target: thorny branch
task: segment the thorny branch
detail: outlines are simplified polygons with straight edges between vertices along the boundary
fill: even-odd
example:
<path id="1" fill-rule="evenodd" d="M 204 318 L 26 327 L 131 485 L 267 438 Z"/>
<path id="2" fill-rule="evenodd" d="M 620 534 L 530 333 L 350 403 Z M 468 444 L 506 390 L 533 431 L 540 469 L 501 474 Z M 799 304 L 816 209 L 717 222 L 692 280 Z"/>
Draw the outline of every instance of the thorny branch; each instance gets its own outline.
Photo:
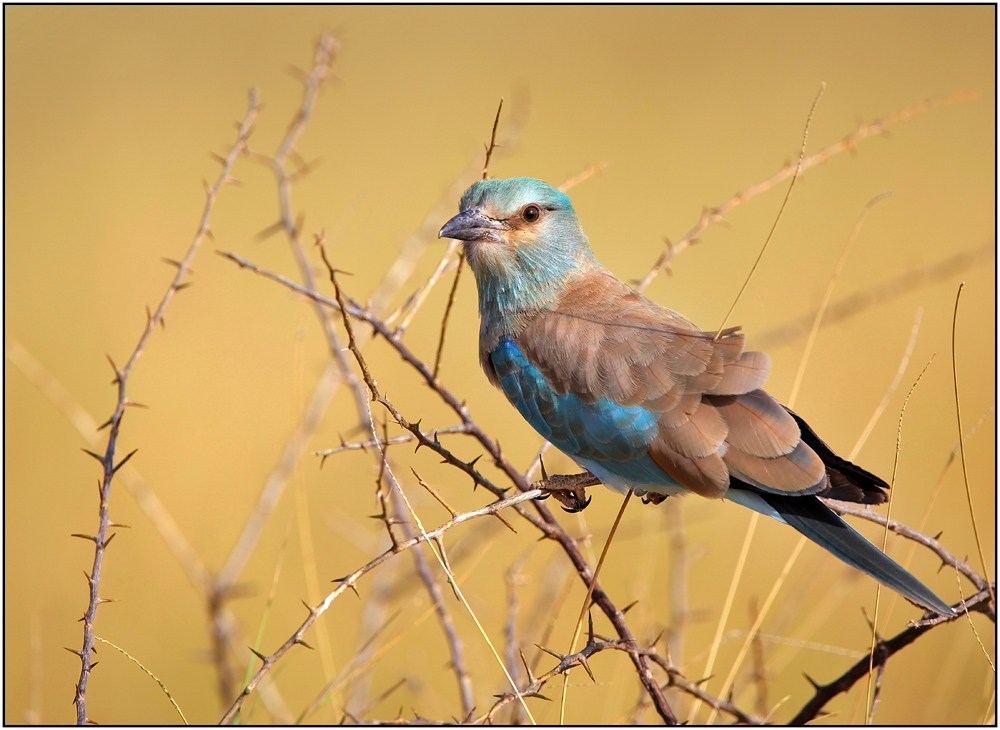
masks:
<path id="1" fill-rule="evenodd" d="M 523 503 L 544 496 L 542 489 L 533 489 L 493 503 L 482 508 L 459 514 L 433 530 L 426 531 L 426 535 L 418 535 L 390 548 L 350 574 L 336 580 L 338 585 L 316 607 L 306 605 L 309 615 L 289 639 L 270 655 L 258 655 L 263 664 L 252 677 L 221 720 L 220 724 L 230 723 L 245 701 L 279 659 L 297 644 L 309 647 L 303 638 L 306 632 L 334 601 L 348 589 L 355 591 L 359 579 L 394 556 L 424 542 L 438 538 L 453 527 L 481 516 L 496 516 L 503 508 L 519 506 Z"/>
<path id="2" fill-rule="evenodd" d="M 523 490 L 529 487 L 523 476 L 503 456 L 494 442 L 483 432 L 462 402 L 434 377 L 428 365 L 418 358 L 402 341 L 401 337 L 378 318 L 346 296 L 344 300 L 349 315 L 371 326 L 377 334 L 381 335 L 405 362 L 415 369 L 427 384 L 460 418 L 462 427 L 484 447 L 494 462 L 518 488 Z M 546 536 L 558 542 L 567 554 L 585 585 L 589 583 L 592 574 L 575 540 L 562 529 L 544 505 L 536 502 L 537 517 L 526 511 L 520 504 L 514 508 Z M 468 463 L 456 457 L 435 439 L 430 438 L 416 425 L 406 420 L 386 399 L 383 404 L 394 418 L 416 441 L 441 455 L 445 461 L 467 473 L 476 485 L 483 486 L 499 496 L 505 492 L 475 469 L 475 461 Z M 649 669 L 650 655 L 636 649 L 629 653 L 637 667 L 640 679 L 664 720 L 673 716 L 663 699 L 662 687 L 656 684 Z M 330 298 L 305 290 L 294 282 L 264 269 L 232 253 L 219 251 L 220 255 L 255 273 L 283 284 L 330 307 L 339 309 L 339 304 Z M 635 646 L 622 613 L 599 587 L 594 590 L 594 601 L 611 620 L 625 646 Z M 889 527 L 905 537 L 920 536 L 918 542 L 932 549 L 948 564 L 954 566 L 968 576 L 967 570 L 976 575 L 970 567 L 952 556 L 936 541 L 893 521 Z M 882 515 L 862 509 L 858 516 L 878 522 Z M 977 588 L 984 580 L 969 576 Z M 842 508 L 840 503 L 830 502 L 834 509 Z M 548 486 L 559 483 L 554 476 Z M 987 607 L 983 612 L 991 615 Z"/>
<path id="3" fill-rule="evenodd" d="M 375 446 L 382 452 L 387 444 L 413 441 L 432 450 L 500 498 L 508 491 L 492 483 L 470 462 L 464 462 L 442 446 L 437 434 L 462 433 L 472 436 L 487 452 L 493 462 L 521 492 L 479 509 L 457 515 L 434 530 L 408 537 L 346 577 L 315 607 L 306 605 L 310 614 L 296 632 L 270 656 L 258 655 L 264 661 L 222 720 L 228 723 L 273 666 L 294 644 L 306 645 L 303 635 L 341 593 L 354 586 L 361 577 L 397 554 L 428 540 L 438 541 L 448 529 L 479 516 L 497 516 L 508 505 L 563 549 L 586 586 L 593 575 L 577 544 L 538 499 L 552 493 L 565 495 L 565 478 L 555 477 L 532 484 L 504 458 L 498 445 L 480 429 L 463 403 L 437 379 L 447 317 L 442 321 L 441 344 L 432 369 L 401 342 L 406 328 L 434 284 L 447 269 L 455 247 L 451 245 L 429 281 L 407 301 L 408 312 L 394 331 L 379 315 L 392 292 L 407 278 L 429 235 L 442 219 L 436 207 L 365 307 L 347 299 L 344 313 L 371 326 L 460 418 L 458 425 L 426 432 L 406 420 L 386 398 L 376 398 L 408 433 L 396 437 L 342 444 L 322 455 Z M 362 421 L 371 416 L 363 389 L 347 362 L 326 308 L 338 308 L 337 303 L 317 293 L 314 274 L 301 242 L 303 219 L 295 217 L 291 203 L 291 184 L 315 166 L 300 159 L 294 147 L 309 119 L 322 82 L 327 77 L 337 44 L 329 33 L 319 40 L 313 69 L 304 79 L 303 103 L 273 158 L 249 152 L 245 143 L 258 108 L 254 92 L 237 140 L 215 185 L 206 185 L 207 199 L 200 226 L 185 259 L 173 263 L 179 271 L 155 313 L 148 312 L 147 326 L 125 368 L 114 367 L 120 397 L 114 413 L 105 426 L 111 427 L 105 456 L 93 454 L 105 468 L 101 489 L 101 523 L 97 536 L 84 536 L 96 545 L 94 570 L 88 577 L 92 597 L 85 620 L 84 649 L 79 653 L 83 666 L 75 700 L 78 722 L 86 722 L 85 694 L 93 641 L 93 619 L 101 600 L 97 592 L 103 550 L 110 541 L 107 505 L 111 479 L 131 454 L 114 466 L 114 448 L 125 406 L 137 405 L 124 396 L 126 379 L 174 293 L 190 284 L 182 282 L 198 244 L 209 231 L 208 220 L 218 192 L 230 179 L 230 169 L 239 154 L 249 154 L 270 164 L 278 183 L 281 218 L 272 229 L 286 233 L 305 282 L 304 286 L 263 270 L 233 254 L 218 252 L 241 266 L 279 282 L 311 299 L 326 334 L 333 360 L 327 371 L 333 374 L 326 394 L 318 387 L 314 399 L 327 400 L 341 378 L 353 387 Z M 606 613 L 618 634 L 617 640 L 595 637 L 592 625 L 588 644 L 582 651 L 561 658 L 558 665 L 540 678 L 534 678 L 527 667 L 529 681 L 522 695 L 538 692 L 546 681 L 579 663 L 589 672 L 587 657 L 607 649 L 627 652 L 649 697 L 665 723 L 676 722 L 662 691 L 673 686 L 746 724 L 761 722 L 726 700 L 717 699 L 680 675 L 669 659 L 636 642 L 617 607 L 598 585 L 594 587 L 593 602 Z M 714 210 L 706 211 L 693 229 L 661 257 L 639 285 L 641 291 L 683 249 L 695 242 L 695 237 L 733 208 L 790 176 L 790 166 L 770 179 L 743 192 Z M 803 161 L 804 170 L 926 109 L 967 100 L 970 94 L 926 101 L 863 127 L 848 138 Z M 987 585 L 966 563 L 955 558 L 936 541 L 892 520 L 889 528 L 932 549 L 943 561 L 966 575 L 981 592 L 966 602 L 967 609 L 984 612 L 995 621 L 995 608 L 989 605 Z M 876 647 L 875 666 L 882 667 L 886 659 L 942 620 L 926 619 Z M 217 583 L 219 604 L 226 589 L 232 586 L 257 537 L 251 534 L 249 546 L 242 537 Z M 834 696 L 857 680 L 849 677 L 856 667 L 835 682 L 821 687 L 799 717 L 819 701 L 816 712 L 823 707 L 822 691 Z M 439 588 L 431 575 L 425 583 L 436 603 L 443 606 Z M 517 695 L 505 695 L 482 719 L 491 719 L 497 710 Z M 655 665 L 667 673 L 667 683 L 661 686 L 651 672 Z M 595 483 L 587 474 L 569 478 L 579 487 Z M 472 691 L 462 687 L 463 711 L 470 708 Z M 444 205 L 454 205 L 455 191 L 449 190 L 442 199 Z M 879 523 L 880 514 L 865 511 L 861 516 Z M 298 170 L 288 171 L 287 160 L 297 160 Z M 581 178 L 601 169 L 603 163 L 585 172 Z M 457 273 L 449 303 L 449 310 L 457 287 Z M 495 146 L 496 124 L 487 159 Z M 459 191 L 468 183 L 460 179 L 456 184 Z M 455 667 L 461 685 L 463 672 Z M 531 500 L 533 512 L 524 506 Z"/>
<path id="4" fill-rule="evenodd" d="M 127 407 L 140 405 L 126 397 L 127 381 L 156 326 L 163 323 L 166 309 L 176 293 L 191 284 L 183 280 L 190 270 L 191 263 L 203 239 L 210 234 L 209 223 L 218 194 L 226 184 L 232 182 L 230 173 L 235 162 L 246 150 L 246 143 L 259 107 L 256 89 L 251 89 L 248 110 L 238 128 L 237 139 L 222 162 L 222 169 L 213 184 L 205 183 L 206 198 L 201 218 L 192 241 L 183 259 L 169 262 L 178 269 L 155 311 L 147 311 L 147 321 L 136 346 L 125 365 L 121 369 L 108 357 L 115 375 L 113 382 L 118 390 L 116 407 L 111 417 L 101 428 L 110 427 L 107 446 L 103 455 L 86 451 L 101 463 L 103 472 L 99 487 L 99 528 L 95 535 L 77 535 L 92 541 L 96 548 L 91 572 L 86 575 L 89 588 L 89 604 L 83 617 L 84 631 L 83 643 L 80 651 L 72 651 L 81 658 L 81 670 L 74 697 L 77 724 L 86 724 L 90 721 L 86 711 L 86 690 L 91 671 L 97 663 L 91 661 L 94 648 L 94 625 L 98 605 L 108 600 L 99 597 L 99 586 L 104 553 L 114 534 L 108 535 L 108 531 L 116 525 L 109 518 L 109 504 L 111 484 L 116 472 L 134 455 L 134 450 L 115 464 L 116 447 L 123 415 Z"/>
<path id="5" fill-rule="evenodd" d="M 522 696 L 545 696 L 540 693 L 547 682 L 576 665 L 583 667 L 593 681 L 594 676 L 587 661 L 591 656 L 609 649 L 623 651 L 631 655 L 638 654 L 649 659 L 667 673 L 667 680 L 660 690 L 675 687 L 719 710 L 730 714 L 739 722 L 745 724 L 761 724 L 759 720 L 741 710 L 730 701 L 714 697 L 700 688 L 697 683 L 685 679 L 669 661 L 649 647 L 640 647 L 635 641 L 615 640 L 598 637 L 594 632 L 591 620 L 587 644 L 580 651 L 567 655 L 561 655 L 543 647 L 538 647 L 560 660 L 556 666 L 538 678 L 529 677 L 530 681 L 521 691 Z M 475 724 L 491 724 L 498 711 L 514 699 L 514 694 L 504 693 L 486 713 L 475 720 Z"/>
<path id="6" fill-rule="evenodd" d="M 991 593 L 987 586 L 969 599 L 953 605 L 957 612 L 954 616 L 935 616 L 911 623 L 909 626 L 892 638 L 879 641 L 872 652 L 868 653 L 842 675 L 828 684 L 821 685 L 806 675 L 815 690 L 815 694 L 802 708 L 788 724 L 793 725 L 804 725 L 817 717 L 822 709 L 832 698 L 849 690 L 855 683 L 869 672 L 869 667 L 880 668 L 884 666 L 888 658 L 907 646 L 935 626 L 964 618 L 964 611 L 977 611 L 990 615 L 991 610 L 995 612 L 995 608 L 991 607 Z"/>

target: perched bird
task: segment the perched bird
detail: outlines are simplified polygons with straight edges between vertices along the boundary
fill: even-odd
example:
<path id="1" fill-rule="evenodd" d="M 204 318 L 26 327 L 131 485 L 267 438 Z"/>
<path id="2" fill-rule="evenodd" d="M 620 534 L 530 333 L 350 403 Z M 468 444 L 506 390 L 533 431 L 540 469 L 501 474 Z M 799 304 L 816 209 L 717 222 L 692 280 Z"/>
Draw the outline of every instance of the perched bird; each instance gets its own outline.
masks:
<path id="1" fill-rule="evenodd" d="M 800 417 L 762 390 L 771 363 L 764 352 L 744 351 L 744 335 L 737 326 L 718 333 L 703 331 L 684 317 L 645 298 L 618 279 L 595 258 L 568 196 L 538 179 L 514 178 L 477 181 L 461 196 L 460 213 L 446 223 L 438 236 L 460 240 L 477 282 L 480 319 L 479 358 L 486 375 L 536 431 L 606 485 L 620 492 L 633 491 L 654 501 L 691 492 L 710 498 L 725 498 L 787 524 L 841 559 L 922 607 L 947 616 L 955 613 L 940 598 L 836 515 L 818 496 L 872 505 L 887 501 L 886 482 L 835 454 Z"/>

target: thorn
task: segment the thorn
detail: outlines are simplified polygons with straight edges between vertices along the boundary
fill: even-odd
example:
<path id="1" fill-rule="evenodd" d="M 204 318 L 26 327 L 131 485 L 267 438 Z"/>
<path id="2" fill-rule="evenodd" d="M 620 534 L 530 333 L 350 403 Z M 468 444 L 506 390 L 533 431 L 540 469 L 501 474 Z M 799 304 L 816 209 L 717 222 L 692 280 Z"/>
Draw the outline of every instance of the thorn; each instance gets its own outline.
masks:
<path id="1" fill-rule="evenodd" d="M 179 292 L 193 285 L 194 282 L 183 282 L 178 284 L 173 287 L 175 292 Z"/>
<path id="2" fill-rule="evenodd" d="M 819 690 L 823 687 L 817 682 L 809 675 L 803 671 L 803 675 L 807 681 L 811 684 L 814 690 Z"/>
<path id="3" fill-rule="evenodd" d="M 638 599 L 637 599 L 621 609 L 622 614 L 624 615 L 625 614 L 631 609 L 639 602 Z"/>
<path id="4" fill-rule="evenodd" d="M 144 409 L 149 409 L 149 406 L 140 402 L 135 401 L 125 398 L 122 404 L 126 407 L 134 407 Z"/>
<path id="5" fill-rule="evenodd" d="M 536 698 L 541 699 L 547 701 L 552 701 L 547 697 L 537 692 L 532 692 L 534 693 L 523 694 L 522 697 Z"/>
<path id="6" fill-rule="evenodd" d="M 932 538 L 936 541 L 939 541 L 940 538 L 943 534 L 943 529 Z"/>
<path id="7" fill-rule="evenodd" d="M 104 466 L 104 457 L 99 454 L 95 451 L 91 451 L 90 449 L 85 449 L 81 448 L 80 450 L 84 453 L 94 457 L 96 459 L 101 462 L 101 466 Z"/>
<path id="8" fill-rule="evenodd" d="M 63 647 L 65 650 L 81 658 L 82 658 L 82 652 L 77 650 L 72 649 L 68 647 Z"/>
<path id="9" fill-rule="evenodd" d="M 116 535 L 118 533 L 112 533 L 104 542 L 102 546 L 105 550 L 112 540 Z"/>
<path id="10" fill-rule="evenodd" d="M 556 658 L 560 661 L 564 659 L 566 655 L 561 654 L 536 643 L 535 646 L 542 651 Z"/>
<path id="11" fill-rule="evenodd" d="M 518 649 L 519 653 L 527 675 L 529 680 L 529 684 L 533 684 L 536 680 L 526 659 L 521 649 Z"/>
<path id="12" fill-rule="evenodd" d="M 470 469 L 474 469 L 475 466 L 478 461 L 482 458 L 483 454 L 481 454 L 476 457 L 467 463 L 467 465 Z"/>
<path id="13" fill-rule="evenodd" d="M 115 374 L 115 379 L 111 382 L 114 384 L 120 382 L 122 375 L 121 371 L 114 362 L 110 355 L 106 353 L 106 357 L 112 367 Z"/>
<path id="14" fill-rule="evenodd" d="M 98 425 L 97 431 L 101 431 L 108 427 L 112 424 L 113 419 L 109 418 L 109 419 L 99 426 Z"/>
<path id="15" fill-rule="evenodd" d="M 347 578 L 346 576 L 342 578 L 333 579 L 332 583 L 333 582 L 343 583 L 352 590 L 360 600 L 360 595 L 357 590 L 353 583 L 347 583 Z"/>
<path id="16" fill-rule="evenodd" d="M 248 647 L 249 650 L 263 662 L 266 662 L 267 657 L 256 649 L 252 647 Z"/>
<path id="17" fill-rule="evenodd" d="M 109 527 L 122 528 L 131 529 L 131 526 L 126 524 L 114 522 L 115 521 L 109 521 L 108 524 Z"/>
<path id="18" fill-rule="evenodd" d="M 161 257 L 162 261 L 178 269 L 182 268 L 182 262 L 171 258 L 165 257 Z M 193 273 L 192 269 L 187 269 L 188 273 Z"/>
<path id="19" fill-rule="evenodd" d="M 210 151 L 209 154 L 210 158 L 214 160 L 220 164 L 225 165 L 226 161 L 224 157 L 215 153 Z"/>
<path id="20" fill-rule="evenodd" d="M 539 462 L 543 480 L 548 480 L 548 475 L 544 465 L 544 461 L 542 457 L 539 457 Z"/>
<path id="21" fill-rule="evenodd" d="M 301 638 L 296 638 L 295 641 L 296 644 L 300 644 L 308 649 L 313 650 L 315 649 Z"/>
<path id="22" fill-rule="evenodd" d="M 92 541 L 96 543 L 97 541 L 96 536 L 83 534 L 79 533 L 73 533 L 69 536 L 87 540 Z"/>
<path id="23" fill-rule="evenodd" d="M 868 614 L 864 606 L 862 606 L 861 611 L 866 622 L 870 630 L 874 630 L 874 626 L 873 622 L 871 618 Z"/>
<path id="24" fill-rule="evenodd" d="M 133 449 L 130 453 L 119 462 L 117 466 L 113 467 L 112 471 L 112 475 L 116 474 L 119 469 L 136 453 L 138 449 Z"/>
<path id="25" fill-rule="evenodd" d="M 273 224 L 272 224 L 261 231 L 254 236 L 255 240 L 261 242 L 283 230 L 284 225 L 282 220 L 280 220 Z"/>
<path id="26" fill-rule="evenodd" d="M 593 645 L 595 641 L 594 632 L 594 626 L 592 612 L 588 609 L 588 645 Z"/>
<path id="27" fill-rule="evenodd" d="M 590 677 L 592 681 L 596 683 L 596 680 L 592 671 L 587 661 L 586 657 L 581 654 L 578 658 L 578 662 L 582 665 Z"/>
<path id="28" fill-rule="evenodd" d="M 498 512 L 493 514 L 511 531 L 515 534 L 518 534 L 515 528 Z"/>
<path id="29" fill-rule="evenodd" d="M 650 642 L 649 648 L 654 648 L 662 637 L 664 632 L 662 629 L 651 643 Z"/>

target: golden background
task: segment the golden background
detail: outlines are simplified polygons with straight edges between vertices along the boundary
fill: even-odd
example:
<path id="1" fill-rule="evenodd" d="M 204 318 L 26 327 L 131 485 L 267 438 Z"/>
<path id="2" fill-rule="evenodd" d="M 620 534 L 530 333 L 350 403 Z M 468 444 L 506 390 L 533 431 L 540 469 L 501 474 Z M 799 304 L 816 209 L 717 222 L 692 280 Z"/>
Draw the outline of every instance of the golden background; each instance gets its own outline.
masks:
<path id="1" fill-rule="evenodd" d="M 981 424 L 967 444 L 969 478 L 991 576 L 995 574 L 995 269 L 995 11 L 994 7 L 458 8 L 5 7 L 5 86 L 5 722 L 69 723 L 79 662 L 62 648 L 79 648 L 93 546 L 69 535 L 97 530 L 96 464 L 79 449 L 92 446 L 66 415 L 74 401 L 99 424 L 112 413 L 115 394 L 105 353 L 123 363 L 173 274 L 160 257 L 181 258 L 195 230 L 205 196 L 200 181 L 219 172 L 207 152 L 225 153 L 253 85 L 264 103 L 250 146 L 272 154 L 302 96 L 290 64 L 308 70 L 318 33 L 333 28 L 343 45 L 298 150 L 321 165 L 293 187 L 307 239 L 322 229 L 348 292 L 364 300 L 451 183 L 480 161 L 499 96 L 506 98 L 503 126 L 526 114 L 522 133 L 492 161 L 493 177 L 532 175 L 556 184 L 605 159 L 611 164 L 571 193 L 597 256 L 623 279 L 640 279 L 663 249 L 663 236 L 679 239 L 703 212 L 796 159 L 807 113 L 821 82 L 828 83 L 809 130 L 808 153 L 829 146 L 858 126 L 928 98 L 975 91 L 975 100 L 933 109 L 809 171 L 799 180 L 769 250 L 730 322 L 745 326 L 749 347 L 767 346 L 763 333 L 814 311 L 866 201 L 888 190 L 895 194 L 872 210 L 838 282 L 834 302 L 984 246 L 976 263 L 821 329 L 795 406 L 836 450 L 848 454 L 896 373 L 919 307 L 924 313 L 909 367 L 857 460 L 885 478 L 892 473 L 900 408 L 919 371 L 936 355 L 907 404 L 892 512 L 905 523 L 918 524 L 958 438 L 951 369 L 951 328 L 957 284 L 965 282 L 956 337 L 964 426 Z M 131 376 L 128 394 L 151 409 L 127 411 L 117 454 L 139 449 L 131 464 L 211 572 L 223 566 L 330 356 L 307 301 L 213 254 L 228 249 L 295 279 L 299 277 L 285 237 L 255 238 L 279 217 L 272 175 L 263 165 L 241 159 L 212 216 L 212 232 L 193 262 L 195 286 L 178 294 Z M 240 576 L 241 594 L 229 603 L 247 644 L 254 643 L 278 563 L 282 569 L 260 648 L 272 652 L 304 618 L 311 570 L 322 593 L 385 546 L 374 493 L 374 453 L 334 455 L 322 470 L 313 452 L 356 437 L 354 401 L 339 389 Z M 319 652 L 296 648 L 271 673 L 291 718 L 297 717 L 378 626 L 402 610 L 374 640 L 381 658 L 306 719 L 337 723 L 346 709 L 365 720 L 462 715 L 442 635 L 425 593 L 406 554 L 359 581 L 360 598 L 340 597 L 306 638 Z M 192 723 L 220 717 L 204 599 L 119 477 L 112 488 L 111 519 L 126 524 L 106 554 L 103 578 L 96 633 L 126 650 L 162 680 Z M 802 671 L 822 682 L 840 675 L 868 645 L 876 584 L 807 545 L 761 631 L 828 650 L 764 642 L 768 709 L 786 722 L 812 693 Z M 503 573 L 521 557 L 517 636 L 530 659 L 547 620 L 557 619 L 548 647 L 565 652 L 584 591 L 557 550 L 512 513 L 517 536 L 492 520 L 462 526 L 445 538 L 461 585 L 493 641 L 502 648 L 508 600 Z M 967 619 L 934 630 L 887 665 L 876 720 L 880 723 L 977 723 L 995 717 L 994 676 Z M 788 187 L 783 182 L 708 229 L 646 293 L 709 329 L 717 328 L 760 249 Z M 673 655 L 688 678 L 699 679 L 750 516 L 748 511 L 691 497 L 683 505 L 690 562 L 684 644 Z M 650 642 L 669 624 L 671 559 L 664 507 L 630 505 L 602 579 L 618 606 L 640 600 L 627 617 L 636 637 Z M 488 384 L 477 366 L 475 284 L 467 271 L 460 280 L 441 376 L 516 464 L 526 467 L 540 440 Z M 175 723 L 178 717 L 153 681 L 111 647 L 100 645 L 88 695 L 88 715 L 100 723 Z M 568 722 L 629 722 L 641 689 L 625 654 L 605 653 L 590 660 L 597 682 L 572 671 Z M 792 530 L 761 520 L 726 630 L 746 631 L 797 539 Z M 389 450 L 426 526 L 448 518 L 411 477 L 410 465 L 461 510 L 490 500 L 431 454 L 404 446 Z M 455 419 L 381 340 L 365 347 L 378 382 L 409 419 L 441 427 Z M 925 530 L 981 571 L 958 462 L 945 475 Z M 443 585 L 472 673 L 478 713 L 506 683 L 464 609 Z M 600 487 L 582 518 L 556 511 L 567 529 L 602 546 L 620 499 Z M 405 340 L 423 359 L 433 359 L 450 273 L 423 306 Z M 805 342 L 772 345 L 769 391 L 787 400 Z M 959 601 L 956 575 L 920 547 L 908 567 L 948 602 Z M 864 681 L 829 705 L 835 723 L 862 722 Z M 446 246 L 432 241 L 393 306 L 426 279 Z M 887 620 L 883 593 L 879 630 L 892 636 L 919 613 L 901 600 Z M 707 690 L 718 692 L 743 638 L 729 636 Z M 736 701 L 754 711 L 749 658 L 737 683 Z M 252 697 L 242 722 L 283 719 Z M 528 700 L 538 721 L 558 721 L 558 702 Z M 992 654 L 995 626 L 976 614 L 971 621 Z M 447 440 L 466 459 L 482 451 L 466 436 Z M 891 535 L 888 552 L 905 559 L 911 544 Z M 36 387 L 48 377 L 62 385 L 67 401 Z M 568 580 L 572 590 L 556 616 L 551 599 Z M 567 458 L 550 455 L 549 472 L 573 470 Z M 882 532 L 865 522 L 858 527 L 880 542 Z M 688 700 L 669 695 L 684 719 Z M 458 209 L 456 196 L 434 227 Z"/>

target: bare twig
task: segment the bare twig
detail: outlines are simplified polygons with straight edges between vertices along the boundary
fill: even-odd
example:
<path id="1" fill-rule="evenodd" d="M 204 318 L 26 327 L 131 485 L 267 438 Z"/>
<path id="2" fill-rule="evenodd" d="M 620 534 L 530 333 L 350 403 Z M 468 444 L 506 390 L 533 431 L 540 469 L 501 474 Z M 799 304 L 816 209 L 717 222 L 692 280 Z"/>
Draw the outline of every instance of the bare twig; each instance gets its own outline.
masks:
<path id="1" fill-rule="evenodd" d="M 314 455 L 323 457 L 324 462 L 327 457 L 346 451 L 365 450 L 380 445 L 385 446 L 406 443 L 416 439 L 409 432 L 378 441 L 372 439 L 356 442 L 342 442 L 340 446 L 322 450 L 314 453 Z M 423 431 L 425 437 L 436 440 L 437 436 L 443 434 L 458 434 L 469 433 L 466 425 L 460 424 Z"/>
<path id="2" fill-rule="evenodd" d="M 481 179 L 486 180 L 489 174 L 489 167 L 493 152 L 497 146 L 496 138 L 501 112 L 503 105 L 503 98 L 501 97 L 496 114 L 492 130 L 490 142 L 486 147 L 486 155 Z"/>
<path id="3" fill-rule="evenodd" d="M 714 709 L 729 713 L 739 722 L 746 724 L 760 724 L 759 720 L 741 710 L 730 701 L 717 698 L 702 690 L 698 684 L 682 677 L 672 665 L 663 657 L 650 648 L 637 646 L 633 640 L 627 641 L 622 639 L 610 640 L 598 637 L 591 632 L 586 645 L 578 652 L 568 655 L 557 655 L 549 650 L 546 652 L 556 656 L 560 660 L 555 667 L 529 683 L 522 691 L 523 696 L 545 696 L 540 694 L 546 683 L 576 665 L 587 667 L 589 657 L 606 650 L 624 651 L 630 655 L 638 654 L 660 667 L 668 674 L 667 684 L 659 689 L 674 687 L 704 702 Z M 506 694 L 501 696 L 489 711 L 475 720 L 475 724 L 484 724 L 492 722 L 499 710 L 514 699 L 514 695 Z"/>
<path id="4" fill-rule="evenodd" d="M 456 270 L 441 323 L 439 339 L 432 373 L 435 378 L 438 378 L 445 340 L 446 333 L 450 315 L 455 299 L 465 259 L 464 250 L 459 252 Z"/>
<path id="5" fill-rule="evenodd" d="M 249 695 L 253 692 L 277 661 L 295 645 L 305 643 L 303 637 L 308 630 L 336 599 L 347 590 L 354 590 L 357 580 L 396 555 L 422 543 L 440 536 L 457 525 L 479 517 L 496 514 L 504 508 L 517 506 L 540 497 L 544 494 L 541 489 L 533 489 L 498 501 L 484 507 L 457 515 L 433 530 L 429 530 L 383 552 L 361 567 L 337 581 L 338 585 L 316 607 L 307 607 L 310 614 L 294 633 L 276 650 L 271 654 L 262 658 L 263 663 L 222 718 L 219 724 L 228 724 L 239 710 Z"/>
<path id="6" fill-rule="evenodd" d="M 82 648 L 77 653 L 81 661 L 81 670 L 74 697 L 77 725 L 90 722 L 86 711 L 86 689 L 93 663 L 94 623 L 98 606 L 102 601 L 98 591 L 105 549 L 113 535 L 109 536 L 108 531 L 112 525 L 109 514 L 110 485 L 116 473 L 135 452 L 131 453 L 115 464 L 116 446 L 122 419 L 126 408 L 132 404 L 126 394 L 127 380 L 154 330 L 163 320 L 165 312 L 175 293 L 187 286 L 183 280 L 202 241 L 209 232 L 209 223 L 219 191 L 231 180 L 230 172 L 237 158 L 245 152 L 247 138 L 258 109 L 257 91 L 251 90 L 249 96 L 249 108 L 238 129 L 237 138 L 224 160 L 224 164 L 214 184 L 206 186 L 206 198 L 201 218 L 193 239 L 183 259 L 179 262 L 176 273 L 155 311 L 150 314 L 136 346 L 125 365 L 121 369 L 112 362 L 118 394 L 115 410 L 105 425 L 110 426 L 107 445 L 103 455 L 93 454 L 102 464 L 102 478 L 99 486 L 100 502 L 98 532 L 91 538 L 95 546 L 95 555 L 91 572 L 87 576 L 89 591 L 89 604 L 83 618 L 84 632 Z"/>
<path id="7" fill-rule="evenodd" d="M 406 363 L 415 369 L 424 380 L 470 429 L 470 433 L 486 450 L 495 463 L 520 490 L 528 490 L 529 486 L 525 478 L 501 453 L 496 443 L 488 437 L 470 416 L 468 408 L 439 381 L 435 380 L 427 364 L 422 361 L 378 318 L 352 301 L 344 300 L 350 315 L 368 324 L 389 343 Z M 567 554 L 582 580 L 589 586 L 592 573 L 576 542 L 558 523 L 544 504 L 534 504 L 539 516 L 535 517 L 522 508 L 517 511 L 549 538 L 555 540 Z M 437 442 L 432 442 L 423 435 L 417 424 L 410 423 L 389 404 L 390 413 L 403 428 L 411 432 L 423 446 L 427 446 L 442 456 L 447 462 L 468 474 L 476 483 L 500 495 L 504 491 L 485 478 L 471 465 L 458 459 Z M 665 722 L 676 723 L 676 719 L 651 674 L 649 660 L 637 652 L 631 655 L 641 682 L 652 700 L 655 708 Z M 339 304 L 279 275 L 262 268 L 232 253 L 219 251 L 220 255 L 260 275 L 278 282 L 315 300 L 339 309 Z M 632 640 L 632 635 L 625 622 L 623 614 L 600 587 L 595 586 L 593 600 L 606 614 L 623 640 Z"/>
<path id="8" fill-rule="evenodd" d="M 991 585 L 988 589 L 984 588 L 969 599 L 953 605 L 956 610 L 955 614 L 951 616 L 936 615 L 913 623 L 892 638 L 879 641 L 874 650 L 858 661 L 842 675 L 828 684 L 823 685 L 813 682 L 815 690 L 814 696 L 804 705 L 789 723 L 791 725 L 804 725 L 815 719 L 826 704 L 834 697 L 847 691 L 859 680 L 868 674 L 869 666 L 880 667 L 893 655 L 907 646 L 935 626 L 957 620 L 965 610 L 985 612 L 991 600 L 991 591 L 995 591 L 995 587 Z"/>

